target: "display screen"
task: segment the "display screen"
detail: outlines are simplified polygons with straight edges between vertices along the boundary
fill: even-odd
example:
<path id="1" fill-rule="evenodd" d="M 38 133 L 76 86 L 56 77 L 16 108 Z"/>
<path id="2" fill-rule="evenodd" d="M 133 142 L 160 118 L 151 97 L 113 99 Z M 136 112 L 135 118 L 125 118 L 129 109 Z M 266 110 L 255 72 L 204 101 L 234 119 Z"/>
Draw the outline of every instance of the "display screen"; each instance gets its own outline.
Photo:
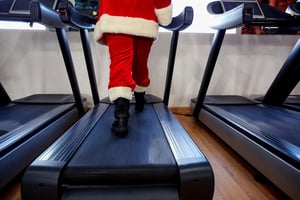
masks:
<path id="1" fill-rule="evenodd" d="M 86 15 L 93 16 L 97 16 L 98 7 L 99 3 L 99 0 L 75 0 L 75 4 L 74 6 L 77 10 L 79 12 Z"/>
<path id="2" fill-rule="evenodd" d="M 259 5 L 256 1 L 248 0 L 237 1 L 233 0 L 222 0 L 221 3 L 223 7 L 224 11 L 228 11 L 239 6 L 240 5 L 246 3 L 252 7 L 254 11 L 254 15 L 253 17 L 259 18 L 263 18 L 264 16 L 262 11 Z"/>

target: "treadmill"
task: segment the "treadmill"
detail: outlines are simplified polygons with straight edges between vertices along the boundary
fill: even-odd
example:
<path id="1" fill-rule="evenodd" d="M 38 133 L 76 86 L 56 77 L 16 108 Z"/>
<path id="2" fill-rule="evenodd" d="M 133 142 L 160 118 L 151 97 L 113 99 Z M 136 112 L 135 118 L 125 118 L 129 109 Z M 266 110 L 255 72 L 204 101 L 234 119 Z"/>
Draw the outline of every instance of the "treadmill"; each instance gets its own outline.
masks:
<path id="1" fill-rule="evenodd" d="M 271 104 L 276 106 L 280 106 L 298 111 L 300 111 L 300 95 L 294 95 L 296 94 L 291 95 L 291 91 L 292 92 L 299 82 L 300 78 L 300 67 L 299 48 L 300 48 L 298 44 L 296 44 L 288 56 L 285 62 L 276 76 L 269 88 L 264 97 L 257 98 L 256 100 L 262 101 L 264 103 Z M 286 12 L 295 15 L 300 16 L 300 3 L 293 3 L 287 8 Z M 286 27 L 284 32 L 289 33 L 297 34 L 299 27 L 291 26 L 293 27 Z M 277 27 L 275 33 L 277 32 L 281 33 L 282 27 Z"/>
<path id="2" fill-rule="evenodd" d="M 214 178 L 212 168 L 203 154 L 167 107 L 169 93 L 179 33 L 192 23 L 193 11 L 192 7 L 186 7 L 181 14 L 173 18 L 172 23 L 165 28 L 172 31 L 169 63 L 164 100 L 152 95 L 147 95 L 145 107 L 143 113 L 135 113 L 132 105 L 130 110 L 129 129 L 128 137 L 120 138 L 111 133 L 111 124 L 113 120 L 114 105 L 106 98 L 98 103 L 61 137 L 42 154 L 27 168 L 22 179 L 21 190 L 23 200 L 45 199 L 82 199 L 86 200 L 99 199 L 111 200 L 126 199 L 136 200 L 153 199 L 173 200 L 180 199 L 190 200 L 197 199 L 212 199 L 214 188 Z M 62 18 L 68 23 L 82 29 L 77 21 L 85 17 L 78 14 L 67 1 L 63 6 L 59 7 Z M 84 37 L 83 41 L 89 42 Z M 133 99 L 131 104 L 136 103 Z"/>
<path id="3" fill-rule="evenodd" d="M 300 60 L 299 56 L 300 52 L 300 46 L 299 41 L 291 51 L 283 65 L 272 83 L 269 88 L 264 97 L 258 99 L 264 103 L 271 104 L 276 106 L 280 106 L 298 111 L 300 111 L 300 95 L 290 95 L 293 90 L 299 82 L 300 78 Z M 289 11 L 295 13 L 299 16 L 300 14 L 300 3 L 295 3 L 290 5 Z M 284 28 L 288 30 L 288 27 Z M 292 27 L 292 30 L 296 28 Z"/>
<path id="4" fill-rule="evenodd" d="M 259 4 L 255 1 L 251 3 L 247 3 L 241 0 L 240 4 L 229 10 L 225 10 L 221 1 L 213 1 L 207 5 L 207 10 L 211 19 L 211 27 L 217 30 L 214 36 L 210 52 L 200 88 L 197 98 L 192 100 L 193 116 L 200 121 L 226 143 L 242 157 L 275 185 L 293 199 L 300 199 L 300 192 L 299 188 L 300 182 L 300 139 L 299 135 L 300 131 L 300 113 L 291 109 L 287 109 L 268 100 L 268 94 L 263 101 L 258 101 L 240 96 L 228 95 L 206 95 L 226 30 L 232 28 L 243 26 L 261 26 L 265 28 L 272 27 L 277 27 L 280 29 L 299 29 L 300 21 L 299 17 L 287 14 L 265 4 Z M 292 63 L 289 68 L 299 69 L 300 47 L 300 41 L 298 41 L 287 60 L 285 64 Z"/>
<path id="5" fill-rule="evenodd" d="M 73 66 L 67 40 L 63 33 L 66 24 L 58 21 L 56 24 L 47 24 L 57 28 L 57 35 L 60 42 L 61 48 L 74 94 L 36 94 L 19 99 L 12 100 L 5 89 L 3 84 L 0 83 L 0 173 L 0 191 L 5 190 L 5 186 L 23 171 L 36 157 L 59 137 L 85 113 L 85 99 L 81 97 Z M 0 2 L 0 20 L 5 20 L 31 22 L 29 12 L 29 1 L 9 1 L 5 0 Z M 13 8 L 17 3 L 20 7 L 28 5 L 28 8 L 17 13 Z M 57 1 L 48 1 L 48 4 L 55 4 Z"/>
<path id="6" fill-rule="evenodd" d="M 18 21 L 29 22 L 30 20 L 30 13 L 29 9 L 31 0 L 1 0 L 0 3 L 0 20 L 13 21 Z M 55 9 L 57 5 L 57 1 L 59 0 L 40 0 L 44 5 L 45 6 Z"/>

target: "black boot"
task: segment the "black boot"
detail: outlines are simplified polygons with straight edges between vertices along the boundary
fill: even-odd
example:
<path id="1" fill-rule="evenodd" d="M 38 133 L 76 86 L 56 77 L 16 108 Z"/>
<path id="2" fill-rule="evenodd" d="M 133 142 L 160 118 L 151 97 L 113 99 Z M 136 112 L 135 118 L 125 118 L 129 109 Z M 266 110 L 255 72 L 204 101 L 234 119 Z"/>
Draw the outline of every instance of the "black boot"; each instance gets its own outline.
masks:
<path id="1" fill-rule="evenodd" d="M 114 114 L 115 120 L 112 125 L 112 132 L 116 135 L 121 137 L 125 137 L 128 133 L 128 123 L 129 113 L 130 103 L 128 99 L 122 98 L 118 98 L 118 99 L 114 101 L 115 105 L 115 109 Z"/>
<path id="2" fill-rule="evenodd" d="M 134 92 L 135 99 L 136 103 L 135 110 L 137 112 L 142 112 L 144 108 L 145 99 L 144 101 L 145 92 Z"/>

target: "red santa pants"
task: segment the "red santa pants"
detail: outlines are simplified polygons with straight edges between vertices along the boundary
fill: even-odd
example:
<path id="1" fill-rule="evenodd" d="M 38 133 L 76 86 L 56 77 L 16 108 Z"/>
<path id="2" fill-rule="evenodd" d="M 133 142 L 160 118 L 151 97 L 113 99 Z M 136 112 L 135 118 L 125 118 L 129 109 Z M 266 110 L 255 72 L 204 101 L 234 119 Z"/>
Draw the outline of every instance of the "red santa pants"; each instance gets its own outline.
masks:
<path id="1" fill-rule="evenodd" d="M 117 34 L 105 33 L 105 39 L 109 49 L 110 59 L 111 59 L 110 70 L 109 85 L 108 83 L 109 93 L 110 99 L 113 101 L 120 97 L 131 99 L 133 89 L 139 92 L 144 92 L 150 83 L 148 68 L 148 59 L 149 55 L 153 42 L 153 38 L 142 37 L 123 34 Z"/>

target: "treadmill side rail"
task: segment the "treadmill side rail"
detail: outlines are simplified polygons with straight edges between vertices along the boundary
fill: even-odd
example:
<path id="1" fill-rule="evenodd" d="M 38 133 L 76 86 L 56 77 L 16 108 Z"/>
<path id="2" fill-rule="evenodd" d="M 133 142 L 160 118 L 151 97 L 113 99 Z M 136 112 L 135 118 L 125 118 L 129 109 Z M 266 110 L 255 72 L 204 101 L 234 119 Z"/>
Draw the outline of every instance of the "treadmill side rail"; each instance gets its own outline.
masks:
<path id="1" fill-rule="evenodd" d="M 97 108 L 91 110 L 85 115 L 73 126 L 54 143 L 42 154 L 28 167 L 24 174 L 22 181 L 21 191 L 23 200 L 41 200 L 39 199 L 47 200 L 51 200 L 60 199 L 61 192 L 59 189 L 59 184 L 61 180 L 61 174 L 62 170 L 76 152 L 79 146 L 80 146 L 96 123 L 102 116 L 105 111 L 109 105 L 104 104 L 100 104 Z M 80 124 L 89 124 L 89 126 L 83 126 Z"/>
<path id="2" fill-rule="evenodd" d="M 181 200 L 198 200 L 200 195 L 202 199 L 212 199 L 214 191 L 214 175 L 211 167 L 209 163 L 205 157 L 191 138 L 185 130 L 174 116 L 163 103 L 159 104 L 154 104 L 154 107 L 157 114 L 162 127 L 166 135 L 166 137 L 174 156 L 178 166 L 180 176 L 179 193 Z"/>

